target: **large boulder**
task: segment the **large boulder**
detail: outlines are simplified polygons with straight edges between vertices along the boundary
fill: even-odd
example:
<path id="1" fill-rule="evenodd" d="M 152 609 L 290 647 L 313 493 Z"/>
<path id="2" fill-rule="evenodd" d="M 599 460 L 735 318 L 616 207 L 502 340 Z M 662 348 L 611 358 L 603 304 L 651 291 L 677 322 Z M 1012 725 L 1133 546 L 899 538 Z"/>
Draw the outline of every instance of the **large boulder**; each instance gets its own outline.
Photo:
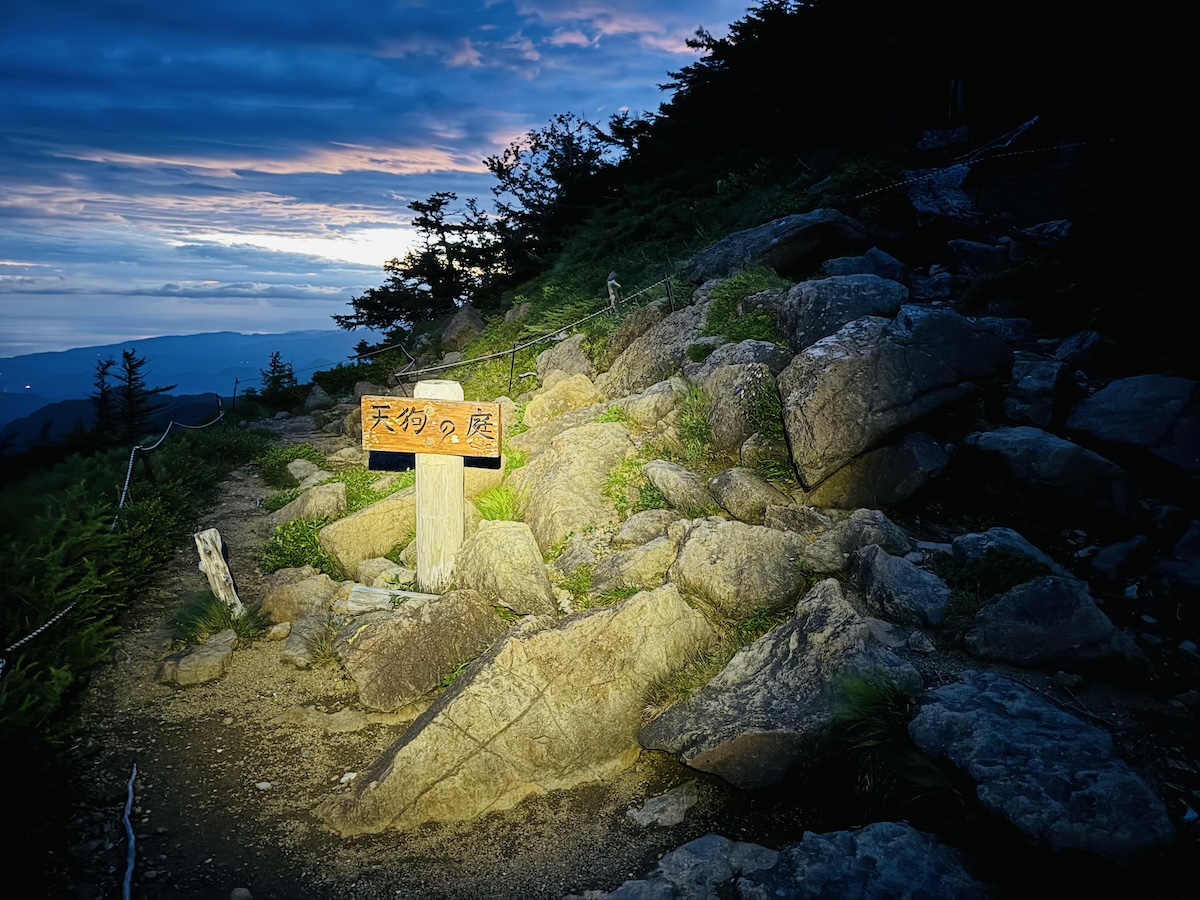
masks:
<path id="1" fill-rule="evenodd" d="M 1128 634 L 1118 629 L 1095 603 L 1085 582 L 1070 577 L 1044 576 L 1012 588 L 981 609 L 965 639 L 968 651 L 976 657 L 1033 668 L 1068 669 L 1108 667 L 1122 674 L 1150 675 L 1150 663 Z"/>
<path id="2" fill-rule="evenodd" d="M 797 604 L 795 618 L 777 627 L 737 653 L 723 671 L 689 701 L 671 708 L 638 734 L 644 747 L 671 752 L 690 767 L 716 774 L 742 789 L 760 788 L 779 782 L 793 764 L 815 755 L 821 748 L 831 727 L 838 682 L 848 675 L 866 676 L 885 671 L 895 684 L 910 694 L 919 691 L 922 681 L 915 670 L 874 639 L 869 624 L 855 612 L 836 579 L 819 583 Z"/>
<path id="3" fill-rule="evenodd" d="M 861 256 L 842 257 L 826 260 L 821 267 L 821 272 L 827 276 L 840 276 L 868 274 L 902 283 L 906 280 L 908 273 L 907 267 L 897 259 L 873 246 Z"/>
<path id="4" fill-rule="evenodd" d="M 476 591 L 456 590 L 436 598 L 406 600 L 393 610 L 368 614 L 357 618 L 341 628 L 333 644 L 334 651 L 349 676 L 357 686 L 361 703 L 368 708 L 388 712 L 403 708 L 441 685 L 443 677 L 462 661 L 477 656 L 509 627 L 494 611 L 488 599 Z"/>
<path id="5" fill-rule="evenodd" d="M 294 500 L 269 515 L 266 520 L 269 527 L 274 528 L 298 518 L 334 518 L 344 515 L 347 510 L 346 487 L 344 482 L 337 481 L 325 484 L 320 484 L 306 490 Z"/>
<path id="6" fill-rule="evenodd" d="M 665 301 L 659 300 L 636 309 L 623 320 L 615 333 L 609 337 L 606 349 L 598 367 L 602 371 L 607 371 L 618 357 L 638 338 L 658 325 L 671 311 Z"/>
<path id="7" fill-rule="evenodd" d="M 932 835 L 923 833 L 903 822 L 877 822 L 857 830 L 815 834 L 808 831 L 800 842 L 783 848 L 776 863 L 769 868 L 745 872 L 737 882 L 737 900 L 774 900 L 787 897 L 791 900 L 881 900 L 885 898 L 983 898 L 993 895 L 990 887 L 976 878 L 962 852 Z"/>
<path id="8" fill-rule="evenodd" d="M 1066 427 L 1082 437 L 1106 445 L 1143 451 L 1195 478 L 1200 476 L 1200 385 L 1195 381 L 1180 377 L 1152 374 L 1116 380 L 1080 403 L 1067 418 Z"/>
<path id="9" fill-rule="evenodd" d="M 719 366 L 695 380 L 705 393 L 709 402 L 708 419 L 712 448 L 723 451 L 736 451 L 760 427 L 753 420 L 752 413 L 761 391 L 768 391 L 773 396 L 777 396 L 777 387 L 771 369 L 762 362 Z"/>
<path id="10" fill-rule="evenodd" d="M 416 488 L 412 487 L 395 492 L 363 509 L 328 524 L 318 532 L 320 546 L 335 560 L 344 572 L 354 572 L 360 562 L 366 559 L 385 556 L 398 543 L 408 538 L 416 530 Z"/>
<path id="11" fill-rule="evenodd" d="M 893 317 L 908 299 L 908 288 L 894 281 L 867 274 L 833 276 L 828 278 L 801 282 L 790 289 L 779 315 L 779 329 L 792 349 L 799 351 L 836 332 L 851 321 L 867 316 Z"/>
<path id="12" fill-rule="evenodd" d="M 486 327 L 486 322 L 480 313 L 468 303 L 458 310 L 450 320 L 442 332 L 441 341 L 441 348 L 443 352 L 451 352 L 460 351 L 481 335 Z"/>
<path id="13" fill-rule="evenodd" d="M 623 460 L 636 452 L 626 427 L 617 423 L 596 423 L 569 429 L 553 439 L 542 454 L 512 474 L 510 481 L 516 489 L 525 491 L 529 498 L 524 517 L 543 553 L 572 532 L 581 532 L 588 527 L 602 527 L 619 523 L 616 511 L 601 493 L 610 472 Z"/>
<path id="14" fill-rule="evenodd" d="M 1072 384 L 1067 366 L 1062 362 L 1024 351 L 1014 353 L 1014 361 L 1008 395 L 1004 401 L 1004 413 L 1014 422 L 1045 428 L 1059 421 L 1064 412 Z"/>
<path id="15" fill-rule="evenodd" d="M 630 766 L 640 753 L 637 737 L 647 686 L 683 666 L 689 657 L 714 638 L 703 616 L 689 607 L 670 584 L 609 607 L 581 613 L 554 624 L 546 618 L 530 618 L 514 627 L 456 681 L 347 792 L 324 801 L 317 813 L 341 836 L 413 827 L 429 821 L 460 821 L 512 807 L 527 796 L 598 781 Z"/>
<path id="16" fill-rule="evenodd" d="M 662 535 L 642 545 L 607 556 L 596 563 L 592 579 L 592 590 L 603 590 L 607 588 L 630 588 L 647 589 L 659 586 L 665 581 L 667 571 L 676 558 L 678 542 L 667 535 Z"/>
<path id="17" fill-rule="evenodd" d="M 809 491 L 800 491 L 795 495 L 796 502 L 827 509 L 847 509 L 889 507 L 908 499 L 941 474 L 950 461 L 950 455 L 930 436 L 923 433 L 909 433 L 899 440 L 866 452 L 850 461 Z"/>
<path id="18" fill-rule="evenodd" d="M 969 434 L 961 444 L 968 461 L 986 465 L 994 483 L 1006 476 L 1015 481 L 1018 489 L 1042 491 L 1075 501 L 1082 501 L 1101 511 L 1132 517 L 1140 513 L 1141 491 L 1129 476 L 1116 464 L 1092 451 L 1032 426 L 1016 426 Z"/>
<path id="19" fill-rule="evenodd" d="M 695 284 L 713 277 L 726 277 L 740 270 L 761 264 L 783 273 L 803 270 L 831 257 L 871 246 L 862 224 L 834 209 L 821 208 L 805 213 L 788 216 L 751 229 L 733 233 L 694 257 L 685 270 L 683 278 Z"/>
<path id="20" fill-rule="evenodd" d="M 805 546 L 801 560 L 803 566 L 816 573 L 829 574 L 845 572 L 853 567 L 858 551 L 873 544 L 879 545 L 884 551 L 895 556 L 902 556 L 912 549 L 906 533 L 878 510 L 860 509 L 834 523 L 826 530 L 816 535 Z M 785 527 L 792 528 L 794 521 L 782 516 Z M 801 516 L 801 521 L 811 521 L 811 514 Z M 768 509 L 768 520 L 776 521 Z"/>
<path id="21" fill-rule="evenodd" d="M 526 406 L 524 413 L 524 422 L 531 428 L 548 421 L 566 412 L 587 407 L 601 402 L 604 398 L 586 374 L 579 373 L 567 377 L 535 395 Z"/>
<path id="22" fill-rule="evenodd" d="M 746 618 L 759 609 L 777 610 L 791 604 L 807 582 L 799 564 L 807 543 L 801 535 L 735 521 L 728 521 L 715 516 L 672 524 L 668 533 L 673 537 L 678 535 L 679 551 L 669 571 L 669 579 L 682 590 L 702 598 L 729 619 Z"/>
<path id="23" fill-rule="evenodd" d="M 543 382 L 551 372 L 559 371 L 568 376 L 581 374 L 590 378 L 594 373 L 594 367 L 584 348 L 586 335 L 579 333 L 562 340 L 538 355 L 536 362 L 536 368 L 539 381 Z"/>
<path id="24" fill-rule="evenodd" d="M 655 489 L 662 493 L 671 507 L 697 516 L 715 511 L 716 504 L 700 476 L 680 465 L 664 460 L 652 460 L 642 467 L 641 472 Z"/>
<path id="25" fill-rule="evenodd" d="M 793 354 L 785 348 L 767 341 L 747 339 L 738 343 L 724 343 L 719 346 L 701 362 L 686 364 L 683 368 L 684 377 L 694 383 L 703 384 L 712 373 L 721 367 L 754 364 L 761 364 L 766 366 L 772 376 L 776 376 L 784 370 L 791 361 Z"/>
<path id="26" fill-rule="evenodd" d="M 978 782 L 977 794 L 984 807 L 1007 820 L 1036 843 L 1057 850 L 1081 850 L 1126 862 L 1172 839 L 1173 829 L 1162 801 L 1116 753 L 1110 734 L 1050 704 L 1032 691 L 1005 677 L 981 672 L 965 672 L 961 681 L 941 686 L 928 694 L 908 728 L 914 743 L 928 755 L 946 758 Z"/>
<path id="27" fill-rule="evenodd" d="M 949 610 L 951 590 L 938 576 L 922 569 L 903 557 L 890 555 L 877 545 L 870 545 L 859 550 L 856 556 L 856 577 L 867 603 L 878 610 L 890 621 L 924 627 L 938 627 L 944 622 Z"/>
<path id="28" fill-rule="evenodd" d="M 478 592 L 490 602 L 507 608 L 519 614 L 549 614 L 555 612 L 557 607 L 552 587 L 542 561 L 542 553 L 529 526 L 522 522 L 500 521 L 483 521 L 474 535 L 465 541 L 456 558 L 454 580 L 457 586 Z"/>
<path id="29" fill-rule="evenodd" d="M 1013 354 L 1001 340 L 950 311 L 904 306 L 894 321 L 872 316 L 859 319 L 801 352 L 778 378 L 785 427 L 798 476 L 804 488 L 810 490 L 856 456 L 881 442 L 887 435 L 974 391 L 974 382 L 1009 374 Z"/>
<path id="30" fill-rule="evenodd" d="M 687 348 L 697 339 L 706 318 L 708 306 L 704 304 L 685 307 L 670 314 L 637 337 L 614 361 L 608 371 L 597 378 L 596 387 L 609 398 L 618 398 L 639 392 L 663 380 L 678 370 L 686 359 Z"/>
<path id="31" fill-rule="evenodd" d="M 158 669 L 157 678 L 160 682 L 177 684 L 183 686 L 205 683 L 218 679 L 226 672 L 230 664 L 237 637 L 233 629 L 228 629 L 210 637 L 201 644 L 170 655 L 163 660 Z"/>
<path id="32" fill-rule="evenodd" d="M 331 607 L 339 591 L 339 584 L 327 575 L 307 567 L 290 572 L 311 573 L 288 579 L 278 577 L 270 584 L 260 604 L 261 611 L 268 621 L 274 623 L 293 622 L 305 615 L 326 611 Z"/>
<path id="33" fill-rule="evenodd" d="M 749 524 L 760 525 L 764 524 L 766 509 L 773 505 L 787 505 L 791 500 L 755 471 L 742 466 L 722 471 L 708 481 L 708 490 L 720 505 L 736 518 Z"/>

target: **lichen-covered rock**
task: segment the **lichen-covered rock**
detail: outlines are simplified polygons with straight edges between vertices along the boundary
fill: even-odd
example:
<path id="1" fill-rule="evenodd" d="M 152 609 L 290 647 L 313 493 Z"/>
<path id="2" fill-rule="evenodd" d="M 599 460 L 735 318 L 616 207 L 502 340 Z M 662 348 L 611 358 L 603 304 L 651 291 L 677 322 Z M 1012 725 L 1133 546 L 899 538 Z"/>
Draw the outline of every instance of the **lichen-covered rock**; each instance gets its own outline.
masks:
<path id="1" fill-rule="evenodd" d="M 318 537 L 321 547 L 335 559 L 344 572 L 354 572 L 362 560 L 386 555 L 396 545 L 416 530 L 416 490 L 413 486 L 394 493 L 363 509 L 330 523 L 320 530 Z"/>
<path id="2" fill-rule="evenodd" d="M 542 561 L 542 555 L 529 526 L 524 523 L 507 521 L 483 521 L 474 536 L 465 541 L 457 556 L 454 577 L 455 586 L 477 591 L 491 602 L 505 607 L 520 614 L 552 614 L 558 609 L 550 582 Z"/>
<path id="3" fill-rule="evenodd" d="M 524 490 L 529 498 L 524 517 L 543 553 L 572 532 L 581 532 L 588 527 L 601 527 L 617 524 L 618 518 L 614 508 L 601 494 L 609 473 L 623 460 L 636 452 L 627 429 L 618 423 L 597 423 L 569 429 L 554 439 L 542 454 L 509 477 L 516 489 Z"/>
<path id="4" fill-rule="evenodd" d="M 604 399 L 586 374 L 575 374 L 558 381 L 553 386 L 537 394 L 528 404 L 524 412 L 524 421 L 528 426 L 533 427 L 548 421 L 568 411 L 584 408 L 599 403 Z"/>
<path id="5" fill-rule="evenodd" d="M 760 788 L 779 782 L 793 764 L 816 753 L 826 739 L 833 719 L 835 695 L 840 677 L 886 672 L 901 689 L 914 694 L 922 684 L 916 671 L 875 640 L 866 621 L 856 613 L 835 579 L 818 583 L 797 605 L 795 618 L 775 628 L 737 653 L 721 673 L 686 703 L 672 707 L 638 734 L 645 748 L 669 751 L 690 767 L 716 774 L 740 788 Z"/>
<path id="6" fill-rule="evenodd" d="M 760 608 L 776 610 L 793 602 L 807 582 L 797 563 L 803 558 L 806 541 L 801 535 L 714 517 L 672 524 L 669 534 L 678 536 L 680 542 L 677 556 L 669 571 L 670 580 L 682 590 L 705 599 L 724 615 L 734 619 L 746 618 Z"/>
<path id="7" fill-rule="evenodd" d="M 978 782 L 977 793 L 983 806 L 1009 821 L 1033 841 L 1056 850 L 1082 850 L 1126 862 L 1171 839 L 1174 831 L 1162 802 L 1146 783 L 1116 755 L 1110 734 L 1054 706 L 1011 679 L 983 672 L 966 672 L 961 681 L 939 687 L 928 694 L 908 728 L 911 738 L 924 753 L 947 758 Z"/>
<path id="8" fill-rule="evenodd" d="M 685 603 L 671 584 L 610 607 L 584 612 L 553 624 L 548 618 L 532 618 L 516 625 L 454 683 L 354 785 L 352 790 L 323 802 L 317 812 L 341 836 L 416 826 L 429 821 L 460 821 L 510 808 L 530 794 L 568 788 L 602 779 L 631 765 L 641 751 L 635 734 L 641 721 L 644 692 L 651 682 L 670 673 L 714 638 L 704 618 Z"/>
<path id="9" fill-rule="evenodd" d="M 266 520 L 269 527 L 274 528 L 298 518 L 335 518 L 347 512 L 346 487 L 343 482 L 338 481 L 311 487 L 294 500 L 269 515 Z"/>
<path id="10" fill-rule="evenodd" d="M 1000 339 L 950 311 L 905 306 L 894 320 L 877 317 L 859 318 L 800 352 L 778 379 L 789 446 L 802 485 L 809 491 L 859 454 L 881 442 L 889 434 L 974 391 L 974 382 L 1008 375 L 1013 354 Z"/>
<path id="11" fill-rule="evenodd" d="M 237 636 L 231 628 L 210 637 L 201 644 L 173 654 L 164 659 L 158 670 L 157 677 L 160 682 L 177 684 L 183 686 L 205 683 L 219 678 L 228 670 Z"/>
<path id="12" fill-rule="evenodd" d="M 432 599 L 408 599 L 395 609 L 361 616 L 342 627 L 333 643 L 333 650 L 358 688 L 360 701 L 368 708 L 388 712 L 403 708 L 441 685 L 443 677 L 462 661 L 477 656 L 507 629 L 507 624 L 496 614 L 487 598 L 475 591 L 457 590 Z"/>
<path id="13" fill-rule="evenodd" d="M 274 623 L 295 621 L 303 615 L 329 610 L 339 589 L 339 584 L 326 575 L 312 570 L 314 574 L 292 581 L 277 581 L 264 596 L 260 607 L 267 620 Z"/>

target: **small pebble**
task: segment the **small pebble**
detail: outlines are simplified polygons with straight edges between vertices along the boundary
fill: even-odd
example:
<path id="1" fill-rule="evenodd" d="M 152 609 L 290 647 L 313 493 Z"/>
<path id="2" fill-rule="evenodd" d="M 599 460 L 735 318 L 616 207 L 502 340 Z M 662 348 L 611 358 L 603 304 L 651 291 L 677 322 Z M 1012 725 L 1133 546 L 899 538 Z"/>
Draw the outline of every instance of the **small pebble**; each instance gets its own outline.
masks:
<path id="1" fill-rule="evenodd" d="M 263 781 L 256 783 L 255 787 L 262 791 L 266 791 L 272 789 L 272 783 L 268 781 Z"/>

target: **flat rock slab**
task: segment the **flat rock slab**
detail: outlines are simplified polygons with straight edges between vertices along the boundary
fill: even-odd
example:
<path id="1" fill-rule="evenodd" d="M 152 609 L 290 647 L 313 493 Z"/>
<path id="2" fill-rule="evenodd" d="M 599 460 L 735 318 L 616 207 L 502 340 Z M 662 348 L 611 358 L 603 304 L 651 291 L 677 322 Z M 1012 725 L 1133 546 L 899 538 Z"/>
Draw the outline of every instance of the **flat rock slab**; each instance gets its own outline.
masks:
<path id="1" fill-rule="evenodd" d="M 815 586 L 797 605 L 795 618 L 780 625 L 737 653 L 722 672 L 689 701 L 673 707 L 638 733 L 644 747 L 671 752 L 690 767 L 715 774 L 743 789 L 761 788 L 780 782 L 792 765 L 820 751 L 831 727 L 839 678 L 883 671 L 906 692 L 916 694 L 922 682 L 917 672 L 874 638 L 869 623 L 855 612 L 836 580 L 828 579 Z"/>
<path id="2" fill-rule="evenodd" d="M 1010 822 L 1034 842 L 1058 850 L 1081 850 L 1126 862 L 1171 839 L 1174 833 L 1163 802 L 1129 766 L 1116 755 L 1110 734 L 1061 710 L 1010 679 L 981 672 L 966 672 L 961 681 L 932 690 L 909 726 L 910 737 L 924 753 L 947 758 L 978 782 L 977 793 L 983 806 Z"/>
<path id="3" fill-rule="evenodd" d="M 701 614 L 688 607 L 671 584 L 606 608 L 580 613 L 556 624 L 548 617 L 531 617 L 516 625 L 448 689 L 356 783 L 352 792 L 331 797 L 317 809 L 327 824 L 343 836 L 416 826 L 429 821 L 463 821 L 512 807 L 529 795 L 598 781 L 631 765 L 640 752 L 636 736 L 648 685 L 676 670 L 715 637 Z"/>

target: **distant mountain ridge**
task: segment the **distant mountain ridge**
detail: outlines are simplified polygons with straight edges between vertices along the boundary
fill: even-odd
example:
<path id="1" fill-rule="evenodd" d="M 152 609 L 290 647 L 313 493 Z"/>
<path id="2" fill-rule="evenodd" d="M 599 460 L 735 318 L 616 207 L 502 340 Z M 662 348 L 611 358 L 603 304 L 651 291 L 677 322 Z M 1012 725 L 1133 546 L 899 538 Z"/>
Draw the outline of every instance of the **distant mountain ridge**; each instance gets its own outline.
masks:
<path id="1" fill-rule="evenodd" d="M 122 351 L 131 348 L 148 361 L 145 371 L 148 386 L 175 385 L 174 395 L 217 393 L 225 397 L 249 387 L 257 387 L 272 353 L 278 350 L 283 361 L 291 363 L 301 383 L 307 381 L 313 371 L 329 368 L 351 357 L 360 340 L 378 340 L 378 334 L 331 329 L 295 331 L 275 334 L 248 334 L 225 332 L 147 338 L 99 346 L 0 358 L 0 425 L 30 415 L 52 402 L 87 398 L 93 390 L 96 362 L 111 357 L 119 360 Z"/>

